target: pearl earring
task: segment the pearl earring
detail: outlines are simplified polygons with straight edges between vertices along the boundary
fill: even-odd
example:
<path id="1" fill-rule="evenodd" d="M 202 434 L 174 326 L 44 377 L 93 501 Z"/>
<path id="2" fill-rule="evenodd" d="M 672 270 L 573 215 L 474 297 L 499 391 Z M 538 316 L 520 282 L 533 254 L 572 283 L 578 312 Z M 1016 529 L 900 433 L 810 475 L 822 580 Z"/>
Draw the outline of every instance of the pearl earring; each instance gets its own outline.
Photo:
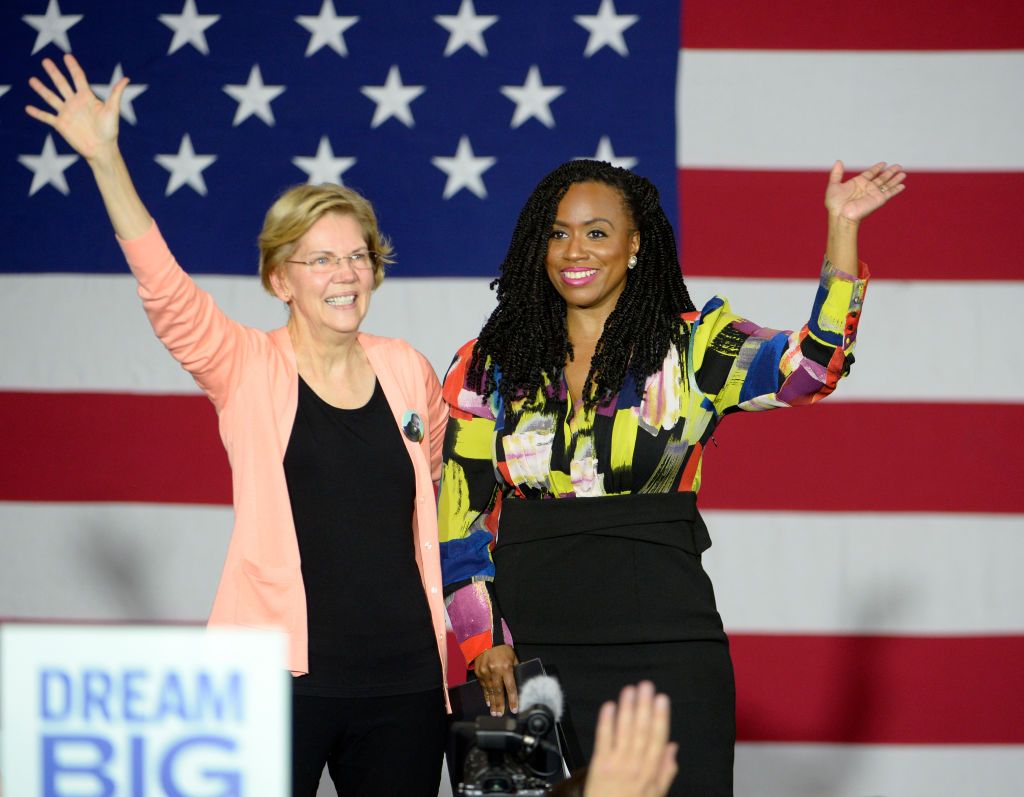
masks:
<path id="1" fill-rule="evenodd" d="M 631 255 L 627 261 L 627 265 L 628 269 L 632 269 L 636 267 L 638 261 L 636 255 Z"/>

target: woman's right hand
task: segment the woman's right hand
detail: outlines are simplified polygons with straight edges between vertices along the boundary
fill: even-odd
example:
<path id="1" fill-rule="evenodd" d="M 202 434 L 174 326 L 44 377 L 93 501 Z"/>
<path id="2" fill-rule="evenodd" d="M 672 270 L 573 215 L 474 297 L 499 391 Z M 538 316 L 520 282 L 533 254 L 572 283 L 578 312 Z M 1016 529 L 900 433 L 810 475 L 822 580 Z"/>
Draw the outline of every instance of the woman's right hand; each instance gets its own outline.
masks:
<path id="1" fill-rule="evenodd" d="M 514 668 L 518 660 L 512 647 L 504 643 L 484 651 L 473 660 L 474 669 L 483 689 L 485 700 L 492 716 L 503 716 L 507 699 L 510 710 L 514 713 L 518 711 L 518 696 Z"/>
<path id="2" fill-rule="evenodd" d="M 85 73 L 73 55 L 65 54 L 64 62 L 73 82 L 73 88 L 53 60 L 43 59 L 42 64 L 56 91 L 50 89 L 37 77 L 30 78 L 29 85 L 55 112 L 50 113 L 32 106 L 26 106 L 26 113 L 31 117 L 53 128 L 87 161 L 91 163 L 116 153 L 119 123 L 120 101 L 129 79 L 123 78 L 116 84 L 105 102 L 99 100 L 91 90 Z"/>

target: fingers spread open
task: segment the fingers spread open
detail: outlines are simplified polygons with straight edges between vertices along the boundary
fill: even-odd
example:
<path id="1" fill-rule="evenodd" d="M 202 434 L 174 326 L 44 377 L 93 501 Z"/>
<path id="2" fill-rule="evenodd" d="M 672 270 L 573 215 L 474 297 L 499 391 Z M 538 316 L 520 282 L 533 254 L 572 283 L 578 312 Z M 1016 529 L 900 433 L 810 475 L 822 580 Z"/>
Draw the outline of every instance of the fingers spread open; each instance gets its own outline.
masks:
<path id="1" fill-rule="evenodd" d="M 87 91 L 91 90 L 84 71 L 73 55 L 69 53 L 64 56 L 65 64 L 71 76 L 75 86 L 78 91 Z"/>
<path id="2" fill-rule="evenodd" d="M 56 116 L 50 113 L 41 110 L 32 106 L 25 106 L 26 113 L 31 117 L 39 121 L 52 126 L 56 123 Z"/>
<path id="3" fill-rule="evenodd" d="M 63 101 L 38 78 L 33 77 L 29 79 L 29 85 L 50 107 L 59 112 L 63 106 Z"/>
<path id="4" fill-rule="evenodd" d="M 844 170 L 844 166 L 842 160 L 836 160 L 832 167 L 829 174 L 829 184 L 839 184 L 842 180 Z"/>
<path id="5" fill-rule="evenodd" d="M 886 164 L 885 162 L 878 162 L 863 172 L 862 172 L 860 176 L 868 180 L 874 179 L 885 168 Z"/>
<path id="6" fill-rule="evenodd" d="M 62 97 L 66 100 L 70 99 L 74 92 L 64 75 L 54 63 L 49 59 L 44 59 L 42 63 L 44 69 L 51 79 L 54 85 Z"/>
<path id="7" fill-rule="evenodd" d="M 123 77 L 114 87 L 107 101 L 107 105 L 115 108 L 119 108 L 122 96 L 126 87 L 128 86 L 129 80 L 127 77 Z"/>

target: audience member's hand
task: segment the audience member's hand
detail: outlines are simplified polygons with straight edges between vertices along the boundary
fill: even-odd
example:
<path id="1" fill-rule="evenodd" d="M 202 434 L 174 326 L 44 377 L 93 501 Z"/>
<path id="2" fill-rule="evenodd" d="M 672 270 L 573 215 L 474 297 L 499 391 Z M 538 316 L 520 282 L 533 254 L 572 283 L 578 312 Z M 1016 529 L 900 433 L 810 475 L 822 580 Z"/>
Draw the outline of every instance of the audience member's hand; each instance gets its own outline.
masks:
<path id="1" fill-rule="evenodd" d="M 608 702 L 601 709 L 596 729 L 595 744 L 584 791 L 585 797 L 661 797 L 666 794 L 677 772 L 676 756 L 679 745 L 668 741 L 670 724 L 670 709 L 668 697 L 663 694 L 655 695 L 653 683 L 647 681 L 623 689 L 618 704 Z"/>

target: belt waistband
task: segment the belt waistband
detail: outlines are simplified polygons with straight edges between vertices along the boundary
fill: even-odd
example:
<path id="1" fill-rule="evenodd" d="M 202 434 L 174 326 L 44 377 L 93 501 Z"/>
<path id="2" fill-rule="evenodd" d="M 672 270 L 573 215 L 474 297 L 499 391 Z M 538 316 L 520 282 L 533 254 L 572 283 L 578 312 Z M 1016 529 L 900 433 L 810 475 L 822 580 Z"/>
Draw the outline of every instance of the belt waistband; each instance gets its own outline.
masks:
<path id="1" fill-rule="evenodd" d="M 706 527 L 697 509 L 695 493 L 690 492 L 651 494 L 632 494 L 583 498 L 541 499 L 507 499 L 502 503 L 496 549 L 581 534 L 618 537 L 681 548 L 691 554 L 699 555 L 711 546 L 711 540 Z"/>

